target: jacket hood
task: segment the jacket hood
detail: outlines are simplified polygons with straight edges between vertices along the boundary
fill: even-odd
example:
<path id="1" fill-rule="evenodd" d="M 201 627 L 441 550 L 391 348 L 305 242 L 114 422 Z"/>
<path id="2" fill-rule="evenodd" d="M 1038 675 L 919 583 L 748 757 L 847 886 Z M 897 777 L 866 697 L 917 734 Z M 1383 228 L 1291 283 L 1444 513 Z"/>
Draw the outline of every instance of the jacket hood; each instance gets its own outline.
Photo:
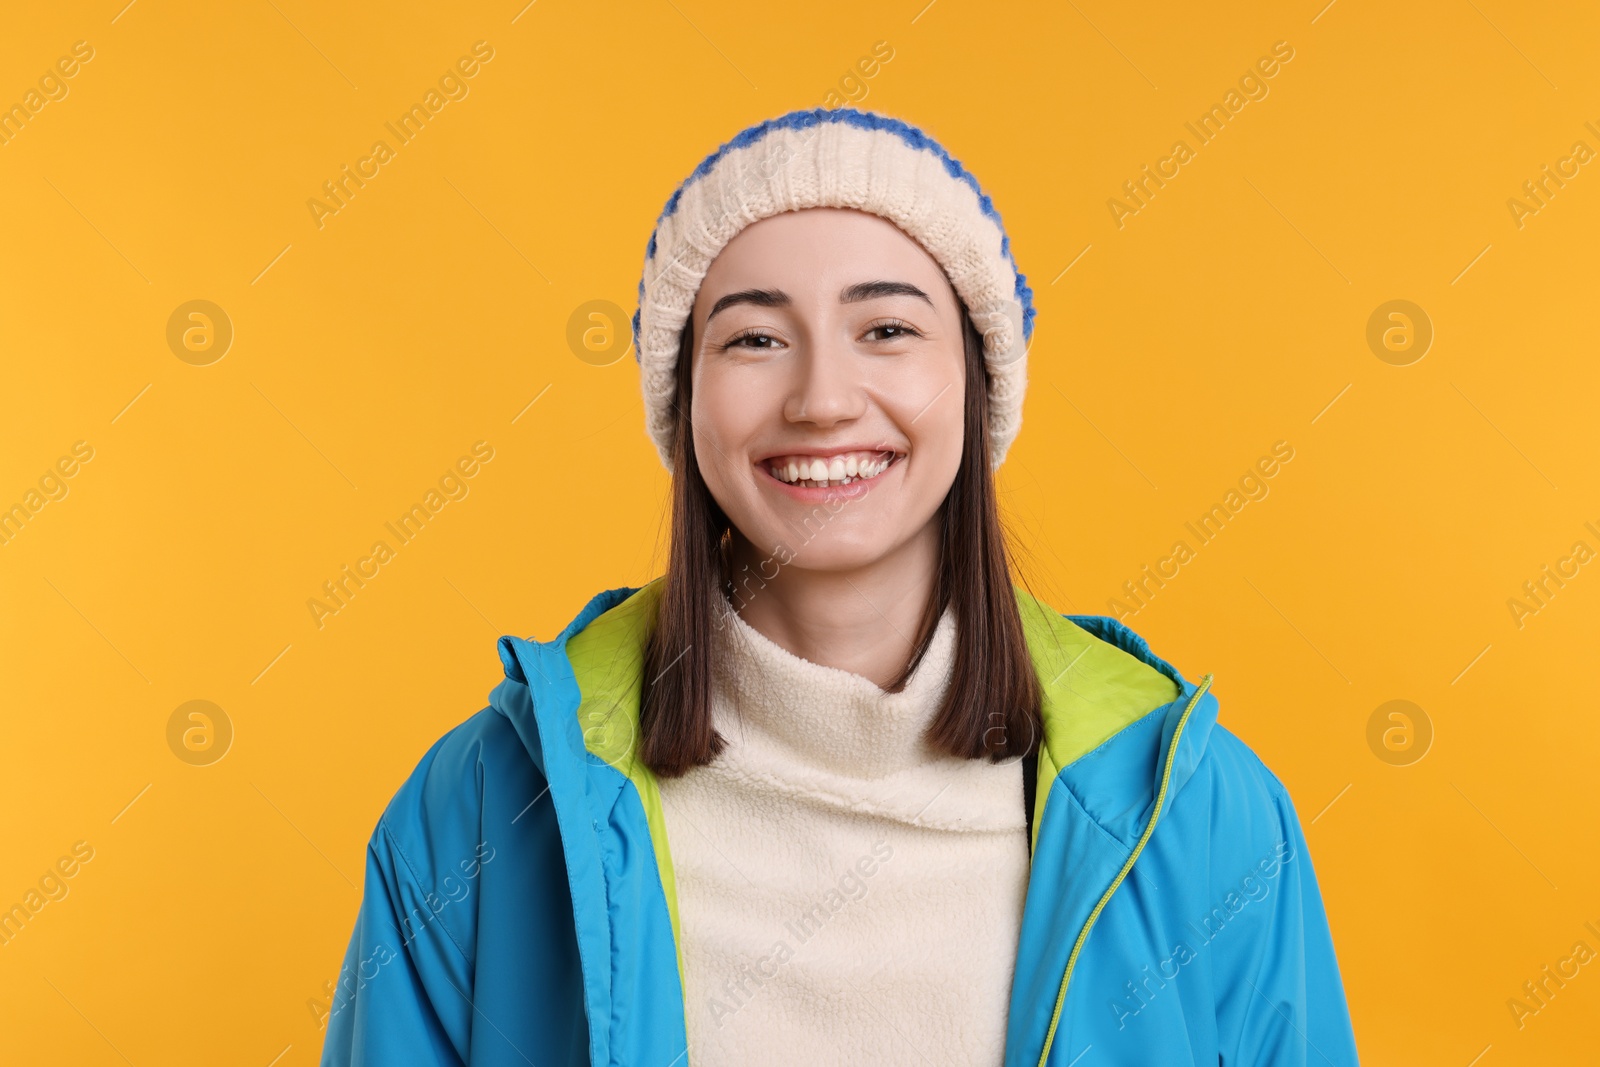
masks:
<path id="1" fill-rule="evenodd" d="M 1180 792 L 1204 754 L 1219 709 L 1210 691 L 1184 714 L 1200 684 L 1186 680 L 1170 663 L 1155 654 L 1141 635 L 1113 617 L 1089 614 L 1062 615 L 1018 586 L 1015 590 L 1027 642 L 1042 688 L 1043 739 L 1039 748 L 1034 840 L 1050 785 L 1070 768 L 1070 786 L 1080 805 L 1113 836 L 1131 844 L 1147 815 L 1162 773 L 1169 774 L 1168 795 Z M 554 639 L 542 642 L 503 635 L 497 644 L 506 679 L 491 696 L 491 704 L 512 722 L 552 787 L 596 760 L 622 773 L 603 787 L 612 795 L 595 798 L 609 805 L 626 780 L 634 782 L 645 805 L 654 838 L 666 839 L 654 774 L 635 755 L 644 657 L 665 580 L 659 577 L 641 587 L 618 587 L 596 594 Z M 1155 734 L 1147 745 L 1106 745 L 1111 739 L 1133 725 Z M 1153 754 L 1166 752 L 1182 719 L 1183 737 L 1167 768 L 1150 761 Z M 663 873 L 676 928 L 676 904 L 668 867 Z M 507 685 L 527 689 L 527 699 L 508 699 Z M 539 723 L 523 721 L 531 707 Z M 575 707 L 570 698 L 574 684 L 580 699 Z"/>

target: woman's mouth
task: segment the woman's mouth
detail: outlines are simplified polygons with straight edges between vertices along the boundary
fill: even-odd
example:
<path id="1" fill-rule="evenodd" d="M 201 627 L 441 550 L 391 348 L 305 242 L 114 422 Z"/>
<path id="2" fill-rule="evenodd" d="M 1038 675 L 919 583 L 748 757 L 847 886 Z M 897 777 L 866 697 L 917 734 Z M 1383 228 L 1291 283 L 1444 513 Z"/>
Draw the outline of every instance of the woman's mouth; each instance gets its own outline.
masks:
<path id="1" fill-rule="evenodd" d="M 826 457 L 802 454 L 775 456 L 762 461 L 759 465 L 778 481 L 791 486 L 810 488 L 835 488 L 860 482 L 869 482 L 878 477 L 902 457 L 894 451 L 863 450 L 834 454 Z"/>

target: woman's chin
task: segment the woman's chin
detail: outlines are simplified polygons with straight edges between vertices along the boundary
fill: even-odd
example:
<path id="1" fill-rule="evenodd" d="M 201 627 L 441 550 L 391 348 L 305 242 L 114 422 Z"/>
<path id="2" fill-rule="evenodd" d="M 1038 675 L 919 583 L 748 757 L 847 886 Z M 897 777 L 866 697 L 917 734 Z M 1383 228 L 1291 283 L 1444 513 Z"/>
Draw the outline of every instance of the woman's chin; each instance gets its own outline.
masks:
<path id="1" fill-rule="evenodd" d="M 785 567 L 818 576 L 861 572 L 892 559 L 895 545 L 877 536 L 864 540 L 837 537 L 826 538 L 824 534 L 818 534 L 813 541 L 805 543 L 789 542 Z"/>

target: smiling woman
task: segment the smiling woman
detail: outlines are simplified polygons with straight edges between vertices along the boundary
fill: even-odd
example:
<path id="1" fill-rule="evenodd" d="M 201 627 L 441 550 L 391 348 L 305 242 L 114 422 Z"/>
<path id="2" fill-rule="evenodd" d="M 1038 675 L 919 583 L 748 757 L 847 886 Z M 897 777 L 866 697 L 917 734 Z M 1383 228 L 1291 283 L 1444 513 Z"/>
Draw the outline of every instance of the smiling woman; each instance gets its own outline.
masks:
<path id="1" fill-rule="evenodd" d="M 994 476 L 1019 430 L 1034 309 L 997 210 L 969 172 L 921 129 L 868 111 L 794 111 L 744 130 L 704 160 L 670 197 L 649 241 L 633 325 L 648 435 L 673 479 L 667 572 L 642 586 L 601 591 L 551 641 L 500 638 L 501 680 L 485 709 L 436 743 L 387 807 L 369 844 L 363 905 L 345 959 L 358 978 L 413 908 L 440 895 L 448 859 L 487 835 L 498 850 L 471 897 L 442 911 L 332 1014 L 322 1063 L 496 1065 L 977 1064 L 1006 1067 L 1130 1064 L 1354 1065 L 1356 1054 L 1331 936 L 1299 820 L 1282 784 L 1218 719 L 1210 674 L 1192 682 L 1114 617 L 1060 614 L 1014 581 Z M 1171 959 L 1218 900 L 1227 909 L 1225 932 Z M 1280 856 L 1272 892 L 1243 897 L 1266 855 Z"/>
<path id="2" fill-rule="evenodd" d="M 804 659 L 850 670 L 897 693 L 915 670 L 944 611 L 972 619 L 932 736 L 955 756 L 1021 756 L 1038 736 L 1038 686 L 1025 646 L 993 495 L 983 344 L 953 286 L 930 252 L 887 219 L 858 209 L 815 207 L 772 215 L 741 230 L 711 263 L 680 339 L 673 441 L 674 529 L 660 623 L 650 643 L 643 697 L 641 755 L 658 774 L 675 775 L 720 753 L 723 743 L 706 716 L 714 651 L 705 634 L 724 607 L 732 575 L 786 544 L 809 511 L 831 500 L 843 505 L 825 532 L 792 552 L 791 572 L 805 575 L 741 606 L 740 617 Z M 852 607 L 848 624 L 808 633 L 803 621 L 819 613 L 845 624 L 844 604 Z"/>

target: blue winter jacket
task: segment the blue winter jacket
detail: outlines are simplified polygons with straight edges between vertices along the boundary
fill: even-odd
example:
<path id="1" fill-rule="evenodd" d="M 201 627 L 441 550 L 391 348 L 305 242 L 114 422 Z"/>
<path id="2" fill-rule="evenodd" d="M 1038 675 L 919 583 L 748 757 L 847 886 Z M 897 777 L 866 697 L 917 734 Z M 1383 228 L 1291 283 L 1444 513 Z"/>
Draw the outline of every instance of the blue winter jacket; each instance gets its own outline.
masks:
<path id="1" fill-rule="evenodd" d="M 660 797 L 652 773 L 633 757 L 644 654 L 662 587 L 660 578 L 642 587 L 602 591 L 548 643 L 503 636 L 497 645 L 505 673 L 485 708 L 435 742 L 383 812 L 368 845 L 364 894 L 327 1023 L 323 1067 L 434 1064 L 474 1067 L 688 1067 L 676 896 Z M 1358 1059 L 1332 940 L 1303 833 L 1285 787 L 1240 740 L 1219 724 L 1210 675 L 1189 683 L 1126 625 L 1106 616 L 1059 614 L 1017 587 L 1019 607 L 1044 696 L 1031 834 L 1032 861 L 1010 999 L 1004 1067 L 1352 1066 Z"/>

